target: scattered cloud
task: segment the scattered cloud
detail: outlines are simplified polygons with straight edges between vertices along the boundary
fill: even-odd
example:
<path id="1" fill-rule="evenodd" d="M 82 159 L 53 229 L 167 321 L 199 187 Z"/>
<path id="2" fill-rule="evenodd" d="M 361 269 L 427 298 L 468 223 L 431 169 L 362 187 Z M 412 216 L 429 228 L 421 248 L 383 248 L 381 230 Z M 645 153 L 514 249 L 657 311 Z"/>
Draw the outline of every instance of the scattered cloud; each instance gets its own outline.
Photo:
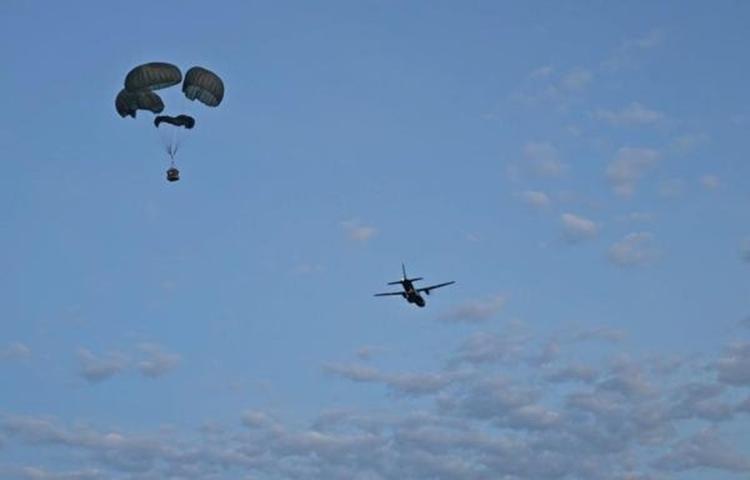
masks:
<path id="1" fill-rule="evenodd" d="M 646 51 L 651 50 L 661 45 L 666 37 L 664 29 L 655 28 L 640 36 L 625 40 L 616 51 L 603 62 L 602 66 L 605 70 L 612 71 L 616 71 L 634 67 L 638 61 L 639 55 Z"/>
<path id="2" fill-rule="evenodd" d="M 369 345 L 365 345 L 357 349 L 355 353 L 356 357 L 361 360 L 366 361 L 370 360 L 377 354 L 383 351 L 386 348 L 382 347 Z"/>
<path id="3" fill-rule="evenodd" d="M 658 468 L 667 471 L 681 472 L 691 470 L 706 468 L 721 471 L 738 473 L 745 472 L 750 472 L 750 458 L 740 452 L 726 441 L 722 439 L 718 431 L 714 428 L 707 428 L 688 438 L 682 440 L 672 447 L 671 451 L 657 460 L 655 464 Z"/>
<path id="4" fill-rule="evenodd" d="M 669 198 L 677 198 L 681 196 L 684 192 L 685 188 L 685 184 L 684 180 L 677 178 L 673 178 L 662 182 L 659 188 L 659 193 L 662 197 Z"/>
<path id="5" fill-rule="evenodd" d="M 718 361 L 716 365 L 716 369 L 719 381 L 727 384 L 741 386 L 750 386 L 750 342 L 738 342 L 728 346 L 723 355 Z"/>
<path id="6" fill-rule="evenodd" d="M 670 410 L 672 416 L 677 419 L 698 418 L 714 422 L 731 420 L 735 413 L 735 406 L 722 399 L 728 388 L 721 384 L 695 381 L 678 387 L 675 392 L 676 402 Z"/>
<path id="7" fill-rule="evenodd" d="M 304 263 L 297 265 L 294 269 L 294 273 L 298 275 L 306 275 L 318 273 L 322 272 L 324 269 L 322 265 L 319 264 Z"/>
<path id="8" fill-rule="evenodd" d="M 576 67 L 568 70 L 563 73 L 558 73 L 552 66 L 542 66 L 529 73 L 525 86 L 518 92 L 513 94 L 511 98 L 531 106 L 543 103 L 550 103 L 563 109 L 569 101 L 584 92 L 593 81 L 594 73 L 589 69 L 582 67 Z"/>
<path id="9" fill-rule="evenodd" d="M 77 351 L 77 356 L 79 364 L 79 373 L 88 383 L 98 383 L 108 379 L 119 373 L 121 373 L 128 367 L 128 359 L 121 354 L 116 352 L 112 352 L 98 356 L 86 349 L 82 348 Z"/>
<path id="10" fill-rule="evenodd" d="M 655 368 L 651 356 L 612 358 L 608 350 L 584 363 L 568 360 L 581 346 L 519 330 L 471 335 L 448 354 L 449 368 L 437 371 L 387 372 L 357 364 L 325 364 L 324 369 L 332 375 L 355 382 L 381 385 L 396 398 L 376 409 L 335 408 L 302 422 L 297 418 L 291 423 L 260 409 L 239 411 L 238 426 L 205 429 L 203 424 L 190 431 L 174 427 L 135 432 L 92 425 L 77 419 L 66 423 L 50 417 L 0 414 L 0 432 L 7 446 L 61 459 L 69 470 L 46 470 L 39 467 L 0 465 L 0 475 L 15 480 L 87 480 L 141 478 L 223 479 L 242 478 L 390 480 L 395 478 L 461 480 L 595 478 L 599 480 L 647 480 L 704 474 L 707 469 L 718 475 L 746 474 L 750 467 L 745 444 L 733 442 L 732 431 L 743 428 L 750 406 L 746 392 L 749 350 L 747 341 L 730 344 L 715 362 L 679 359 L 679 368 Z M 580 337 L 611 337 L 611 329 L 603 327 L 578 332 Z M 544 363 L 529 361 L 552 344 L 552 353 Z M 513 364 L 514 368 L 498 368 L 503 363 Z"/>
<path id="11" fill-rule="evenodd" d="M 518 363 L 523 359 L 528 345 L 531 340 L 527 334 L 520 332 L 506 332 L 501 334 L 490 332 L 476 332 L 464 340 L 460 345 L 450 363 L 460 364 L 464 363 L 469 364 Z"/>
<path id="12" fill-rule="evenodd" d="M 649 109 L 638 102 L 634 102 L 621 110 L 616 111 L 601 109 L 597 110 L 594 114 L 595 118 L 605 121 L 616 126 L 641 125 L 649 125 L 659 123 L 665 118 L 664 114 L 658 111 Z"/>
<path id="13" fill-rule="evenodd" d="M 255 429 L 277 429 L 279 425 L 278 421 L 273 417 L 265 412 L 258 410 L 246 410 L 241 417 L 241 422 L 246 428 Z"/>
<path id="14" fill-rule="evenodd" d="M 176 368 L 181 360 L 179 355 L 165 351 L 163 347 L 152 343 L 143 343 L 138 345 L 132 355 L 126 355 L 120 352 L 113 351 L 97 355 L 84 348 L 80 348 L 76 354 L 79 365 L 79 375 L 91 384 L 99 383 L 134 368 L 143 375 L 152 378 L 156 378 L 162 376 Z"/>
<path id="15" fill-rule="evenodd" d="M 467 241 L 474 243 L 481 242 L 482 240 L 482 236 L 478 234 L 473 232 L 468 232 L 465 237 Z"/>
<path id="16" fill-rule="evenodd" d="M 384 385 L 395 394 L 407 396 L 417 396 L 435 394 L 453 383 L 462 377 L 461 372 L 413 373 L 386 374 L 372 367 L 355 364 L 326 364 L 323 369 L 329 373 L 358 383 L 380 383 Z"/>
<path id="17" fill-rule="evenodd" d="M 548 77 L 554 73 L 554 67 L 549 65 L 545 65 L 547 66 L 542 66 L 532 71 L 529 75 L 530 78 L 535 79 Z"/>
<path id="18" fill-rule="evenodd" d="M 522 201 L 527 205 L 537 208 L 541 209 L 549 206 L 551 203 L 549 196 L 543 192 L 539 191 L 534 191 L 528 190 L 523 192 L 519 195 Z"/>
<path id="19" fill-rule="evenodd" d="M 561 215 L 561 221 L 563 225 L 563 236 L 566 241 L 570 243 L 578 243 L 582 241 L 596 237 L 600 227 L 593 221 L 570 213 L 565 213 Z"/>
<path id="20" fill-rule="evenodd" d="M 580 364 L 574 364 L 559 368 L 544 375 L 545 380 L 552 383 L 562 383 L 571 382 L 592 383 L 598 378 L 598 372 L 593 368 L 589 366 Z"/>
<path id="21" fill-rule="evenodd" d="M 561 161 L 557 150 L 553 145 L 546 143 L 529 142 L 522 148 L 522 156 L 527 171 L 538 177 L 556 177 L 561 175 L 567 168 L 565 164 Z"/>
<path id="22" fill-rule="evenodd" d="M 592 72 L 584 68 L 576 68 L 563 75 L 560 82 L 560 87 L 565 90 L 572 92 L 578 92 L 583 90 L 592 82 L 593 76 Z"/>
<path id="23" fill-rule="evenodd" d="M 19 342 L 14 342 L 0 349 L 0 360 L 13 360 L 24 359 L 30 357 L 32 352 L 30 348 L 24 344 Z"/>
<path id="24" fill-rule="evenodd" d="M 103 472 L 97 469 L 89 469 L 60 472 L 54 472 L 41 468 L 28 466 L 13 468 L 4 468 L 0 465 L 0 474 L 4 479 L 15 480 L 103 480 L 111 478 Z"/>
<path id="25" fill-rule="evenodd" d="M 159 345 L 146 343 L 138 346 L 138 350 L 143 358 L 137 362 L 137 369 L 145 376 L 153 378 L 162 376 L 177 367 L 182 358 L 177 354 L 165 352 Z"/>
<path id="26" fill-rule="evenodd" d="M 646 212 L 632 212 L 627 214 L 620 217 L 619 218 L 620 221 L 635 223 L 648 223 L 653 222 L 654 218 L 653 214 Z"/>
<path id="27" fill-rule="evenodd" d="M 607 168 L 606 175 L 613 187 L 616 194 L 623 196 L 629 196 L 633 194 L 635 189 L 636 184 L 645 174 L 650 169 L 654 167 L 660 158 L 660 154 L 655 150 L 647 148 L 638 148 L 624 147 L 619 149 L 614 159 Z"/>
<path id="28" fill-rule="evenodd" d="M 718 176 L 714 175 L 707 175 L 700 176 L 700 183 L 705 189 L 712 190 L 716 190 L 721 186 L 721 182 Z"/>
<path id="29" fill-rule="evenodd" d="M 608 257 L 611 262 L 618 266 L 632 266 L 647 265 L 653 262 L 657 256 L 657 252 L 653 245 L 653 235 L 646 232 L 635 232 L 627 235 L 622 239 L 611 246 L 608 252 Z"/>
<path id="30" fill-rule="evenodd" d="M 339 223 L 344 230 L 348 238 L 353 241 L 364 243 L 368 241 L 376 235 L 378 231 L 375 227 L 363 225 L 356 218 Z"/>
<path id="31" fill-rule="evenodd" d="M 745 262 L 750 262 L 750 235 L 742 241 L 740 245 L 740 258 Z"/>
<path id="32" fill-rule="evenodd" d="M 603 341 L 616 343 L 623 341 L 626 337 L 626 333 L 622 330 L 604 326 L 600 326 L 596 327 L 588 328 L 573 333 L 571 340 L 575 342 L 584 341 Z"/>
<path id="33" fill-rule="evenodd" d="M 672 153 L 679 155 L 683 155 L 691 153 L 704 145 L 708 144 L 710 141 L 710 136 L 705 133 L 690 133 L 679 136 L 672 141 L 669 148 Z"/>
<path id="34" fill-rule="evenodd" d="M 488 320 L 500 312 L 507 300 L 505 295 L 501 294 L 496 294 L 487 298 L 472 300 L 458 306 L 447 312 L 440 315 L 439 319 L 446 322 L 465 323 L 480 323 Z"/>
<path id="35" fill-rule="evenodd" d="M 660 45 L 666 37 L 664 29 L 655 28 L 644 34 L 638 37 L 625 41 L 623 45 L 625 48 L 646 49 L 651 49 Z"/>

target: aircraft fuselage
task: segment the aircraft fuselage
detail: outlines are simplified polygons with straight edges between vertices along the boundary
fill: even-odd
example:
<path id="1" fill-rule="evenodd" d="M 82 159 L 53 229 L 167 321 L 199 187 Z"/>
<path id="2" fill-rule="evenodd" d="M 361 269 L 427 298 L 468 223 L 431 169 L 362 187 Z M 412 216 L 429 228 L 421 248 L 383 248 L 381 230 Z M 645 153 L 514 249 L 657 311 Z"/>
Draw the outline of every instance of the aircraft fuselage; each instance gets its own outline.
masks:
<path id="1" fill-rule="evenodd" d="M 415 304 L 420 307 L 425 307 L 426 303 L 423 297 L 418 293 L 414 287 L 412 282 L 406 279 L 403 283 L 404 293 L 404 297 L 407 301 L 409 303 Z"/>

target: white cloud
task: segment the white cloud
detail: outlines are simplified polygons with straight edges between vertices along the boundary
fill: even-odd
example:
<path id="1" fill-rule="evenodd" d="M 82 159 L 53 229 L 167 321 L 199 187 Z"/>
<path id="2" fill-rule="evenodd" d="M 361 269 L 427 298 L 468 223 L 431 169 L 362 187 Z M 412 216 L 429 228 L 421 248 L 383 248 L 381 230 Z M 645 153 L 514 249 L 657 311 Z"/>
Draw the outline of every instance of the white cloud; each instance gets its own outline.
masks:
<path id="1" fill-rule="evenodd" d="M 584 341 L 602 341 L 615 343 L 623 341 L 625 339 L 626 335 L 624 331 L 604 326 L 600 326 L 596 327 L 588 328 L 576 332 L 572 337 L 571 340 L 575 342 Z"/>
<path id="2" fill-rule="evenodd" d="M 375 227 L 363 225 L 355 219 L 345 221 L 341 222 L 341 226 L 344 230 L 348 238 L 353 241 L 364 243 L 368 241 L 377 234 L 378 231 Z"/>
<path id="3" fill-rule="evenodd" d="M 524 162 L 530 172 L 540 177 L 556 177 L 561 175 L 566 169 L 566 165 L 561 161 L 557 150 L 553 145 L 546 143 L 529 142 L 523 147 L 522 152 Z"/>
<path id="4" fill-rule="evenodd" d="M 14 342 L 0 349 L 0 360 L 14 360 L 27 358 L 31 356 L 31 349 L 23 343 L 18 342 Z"/>
<path id="5" fill-rule="evenodd" d="M 577 92 L 584 90 L 591 82 L 593 78 L 593 74 L 589 70 L 582 68 L 577 68 L 570 71 L 563 76 L 560 83 L 560 87 L 568 91 Z"/>
<path id="6" fill-rule="evenodd" d="M 542 66 L 532 71 L 529 75 L 529 77 L 534 79 L 548 77 L 554 72 L 554 67 L 548 65 L 546 66 Z"/>
<path id="7" fill-rule="evenodd" d="M 609 260 L 616 265 L 621 266 L 633 266 L 646 265 L 651 263 L 657 258 L 657 253 L 653 245 L 653 235 L 646 232 L 637 232 L 628 234 L 622 239 L 611 246 L 608 253 Z"/>
<path id="8" fill-rule="evenodd" d="M 384 373 L 372 367 L 355 364 L 325 364 L 323 369 L 327 372 L 355 382 L 366 383 L 382 383 L 394 393 L 409 396 L 417 396 L 433 394 L 437 393 L 461 378 L 462 374 L 458 372 L 414 373 L 402 373 L 392 374 Z"/>
<path id="9" fill-rule="evenodd" d="M 681 179 L 677 178 L 673 178 L 662 182 L 659 188 L 659 194 L 664 197 L 669 198 L 675 198 L 679 197 L 684 193 L 685 187 L 685 182 Z"/>
<path id="10" fill-rule="evenodd" d="M 597 379 L 598 375 L 597 371 L 593 368 L 586 365 L 577 364 L 575 365 L 569 365 L 555 370 L 545 375 L 544 379 L 552 383 L 575 382 L 591 383 Z"/>
<path id="11" fill-rule="evenodd" d="M 722 357 L 716 362 L 716 369 L 719 380 L 727 384 L 742 386 L 750 386 L 750 342 L 739 342 L 729 346 Z"/>
<path id="12" fill-rule="evenodd" d="M 322 272 L 324 269 L 322 265 L 319 264 L 304 263 L 297 265 L 294 269 L 294 273 L 300 275 L 306 275 L 318 273 Z"/>
<path id="13" fill-rule="evenodd" d="M 682 440 L 672 448 L 670 452 L 662 457 L 654 464 L 661 469 L 676 472 L 706 468 L 710 468 L 715 470 L 739 473 L 744 472 L 750 472 L 750 459 L 720 437 L 719 432 L 714 428 L 707 428 L 702 431 L 686 439 Z"/>
<path id="14" fill-rule="evenodd" d="M 128 365 L 128 361 L 126 357 L 117 352 L 111 352 L 101 356 L 97 356 L 86 349 L 82 348 L 77 351 L 77 356 L 79 363 L 79 373 L 84 379 L 90 383 L 97 383 L 110 378 L 115 375 L 124 371 Z"/>
<path id="15" fill-rule="evenodd" d="M 505 295 L 497 294 L 483 299 L 478 299 L 472 300 L 458 306 L 447 312 L 440 315 L 439 319 L 447 322 L 466 323 L 477 323 L 487 321 L 501 311 L 507 300 Z"/>
<path id="16" fill-rule="evenodd" d="M 104 480 L 110 478 L 103 472 L 96 469 L 89 469 L 60 472 L 53 472 L 42 468 L 27 466 L 7 469 L 0 466 L 0 474 L 4 479 L 15 480 Z"/>
<path id="17" fill-rule="evenodd" d="M 660 45 L 663 41 L 665 37 L 665 32 L 661 29 L 653 29 L 643 35 L 627 41 L 625 42 L 625 46 L 633 48 L 646 49 L 654 48 Z"/>
<path id="18" fill-rule="evenodd" d="M 515 332 L 494 333 L 490 332 L 476 332 L 464 340 L 460 345 L 452 359 L 453 363 L 481 364 L 504 363 L 518 363 L 523 357 L 530 339 L 526 334 Z"/>
<path id="19" fill-rule="evenodd" d="M 634 102 L 619 111 L 606 110 L 602 109 L 595 111 L 594 116 L 599 119 L 606 121 L 613 125 L 621 126 L 630 125 L 646 125 L 658 123 L 664 119 L 664 114 L 660 112 L 653 110 L 647 108 L 640 103 Z"/>
<path id="20" fill-rule="evenodd" d="M 741 242 L 740 247 L 740 251 L 739 251 L 741 259 L 746 262 L 750 262 L 750 237 L 747 237 Z"/>
<path id="21" fill-rule="evenodd" d="M 257 410 L 247 410 L 242 414 L 241 419 L 242 424 L 247 428 L 256 429 L 270 428 L 275 429 L 279 426 L 277 420 L 265 412 Z"/>
<path id="22" fill-rule="evenodd" d="M 547 194 L 543 192 L 539 191 L 532 191 L 528 190 L 521 193 L 520 196 L 521 200 L 527 205 L 537 208 L 544 208 L 549 206 L 551 202 Z"/>
<path id="23" fill-rule="evenodd" d="M 141 374 L 148 377 L 155 378 L 165 374 L 177 367 L 181 360 L 180 356 L 173 353 L 165 352 L 161 346 L 154 344 L 145 343 L 138 346 L 140 353 L 143 358 L 137 363 L 137 367 Z"/>
<path id="24" fill-rule="evenodd" d="M 646 212 L 632 212 L 628 214 L 620 217 L 619 218 L 620 221 L 623 221 L 635 223 L 648 223 L 653 222 L 654 218 L 653 214 Z"/>
<path id="25" fill-rule="evenodd" d="M 615 71 L 634 66 L 638 58 L 641 53 L 655 48 L 662 44 L 666 36 L 664 30 L 656 28 L 651 30 L 640 36 L 625 40 L 619 48 L 608 58 L 601 64 L 604 68 L 611 71 Z"/>
<path id="26" fill-rule="evenodd" d="M 709 190 L 716 190 L 721 186 L 721 182 L 718 176 L 714 175 L 707 175 L 700 176 L 700 182 L 703 187 Z"/>
<path id="27" fill-rule="evenodd" d="M 462 370 L 417 371 L 388 373 L 355 365 L 327 365 L 327 371 L 341 377 L 380 384 L 399 396 L 373 408 L 336 407 L 304 422 L 296 411 L 288 421 L 261 410 L 240 411 L 236 427 L 185 430 L 180 427 L 139 429 L 137 433 L 75 419 L 64 422 L 49 417 L 0 414 L 0 431 L 6 448 L 24 453 L 0 465 L 0 476 L 14 480 L 78 480 L 179 478 L 184 480 L 241 478 L 394 480 L 401 479 L 487 480 L 491 478 L 560 480 L 571 478 L 606 480 L 654 480 L 671 476 L 746 475 L 750 468 L 747 445 L 731 440 L 742 430 L 750 405 L 746 390 L 746 343 L 732 344 L 716 362 L 682 360 L 679 369 L 656 369 L 650 356 L 612 362 L 608 352 L 581 365 L 564 360 L 580 351 L 580 344 L 562 343 L 560 355 L 543 364 L 523 362 L 555 339 L 501 333 L 470 338 L 450 355 L 471 357 Z M 13 466 L 6 463 L 27 458 L 56 458 L 56 467 Z M 496 362 L 515 362 L 514 368 L 500 368 Z M 719 383 L 705 377 L 707 373 L 716 373 Z"/>
<path id="28" fill-rule="evenodd" d="M 624 147 L 619 149 L 614 159 L 607 168 L 606 175 L 611 184 L 612 184 L 616 194 L 623 196 L 629 196 L 633 194 L 636 184 L 648 170 L 654 167 L 658 161 L 660 157 L 659 153 L 655 150 L 646 148 L 636 148 Z"/>
<path id="29" fill-rule="evenodd" d="M 79 375 L 90 383 L 98 383 L 111 378 L 116 375 L 123 373 L 131 369 L 137 369 L 142 375 L 153 378 L 161 377 L 175 368 L 182 358 L 177 354 L 166 352 L 161 346 L 151 343 L 143 343 L 136 346 L 134 355 L 128 356 L 120 352 L 109 352 L 97 356 L 87 349 L 81 347 L 76 354 L 79 365 Z M 134 361 L 132 357 L 138 359 Z"/>
<path id="30" fill-rule="evenodd" d="M 692 133 L 679 136 L 671 142 L 670 149 L 673 153 L 680 155 L 688 154 L 696 150 L 710 141 L 710 136 L 705 133 Z"/>
<path id="31" fill-rule="evenodd" d="M 738 409 L 730 403 L 722 399 L 727 391 L 727 387 L 720 384 L 695 381 L 678 387 L 675 394 L 677 402 L 670 410 L 672 416 L 677 419 L 698 418 L 714 422 L 731 420 Z"/>
<path id="32" fill-rule="evenodd" d="M 597 224 L 593 221 L 570 213 L 565 213 L 561 215 L 561 221 L 563 225 L 563 235 L 566 241 L 573 243 L 577 243 L 587 239 L 593 238 L 598 234 L 599 228 Z"/>
<path id="33" fill-rule="evenodd" d="M 369 345 L 365 345 L 357 349 L 355 353 L 358 359 L 366 361 L 370 360 L 378 353 L 383 351 L 385 349 L 382 347 Z"/>

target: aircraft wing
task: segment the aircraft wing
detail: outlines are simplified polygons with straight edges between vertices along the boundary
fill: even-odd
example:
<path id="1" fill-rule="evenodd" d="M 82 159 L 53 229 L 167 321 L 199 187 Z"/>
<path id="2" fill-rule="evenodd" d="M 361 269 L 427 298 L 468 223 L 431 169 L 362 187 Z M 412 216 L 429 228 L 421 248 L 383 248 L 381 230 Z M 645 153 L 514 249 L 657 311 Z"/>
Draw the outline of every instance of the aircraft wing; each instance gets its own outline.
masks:
<path id="1" fill-rule="evenodd" d="M 380 293 L 373 295 L 376 296 L 394 296 L 399 295 L 397 296 L 402 296 L 405 294 L 402 292 L 389 292 L 385 293 Z"/>
<path id="2" fill-rule="evenodd" d="M 426 287 L 420 288 L 415 291 L 419 292 L 423 292 L 429 295 L 431 290 L 450 285 L 455 283 L 455 281 L 449 281 L 451 282 L 447 282 L 439 284 Z"/>

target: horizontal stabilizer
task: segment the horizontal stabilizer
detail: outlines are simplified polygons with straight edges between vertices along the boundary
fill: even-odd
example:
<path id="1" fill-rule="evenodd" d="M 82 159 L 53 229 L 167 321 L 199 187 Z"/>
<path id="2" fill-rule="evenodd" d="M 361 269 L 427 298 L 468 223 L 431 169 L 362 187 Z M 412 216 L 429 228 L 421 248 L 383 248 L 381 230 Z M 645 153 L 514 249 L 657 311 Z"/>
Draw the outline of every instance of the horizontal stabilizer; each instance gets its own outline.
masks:
<path id="1" fill-rule="evenodd" d="M 415 278 L 406 278 L 398 281 L 388 282 L 388 285 L 397 285 L 405 283 L 406 281 L 413 282 L 423 280 L 423 277 L 417 277 Z"/>

